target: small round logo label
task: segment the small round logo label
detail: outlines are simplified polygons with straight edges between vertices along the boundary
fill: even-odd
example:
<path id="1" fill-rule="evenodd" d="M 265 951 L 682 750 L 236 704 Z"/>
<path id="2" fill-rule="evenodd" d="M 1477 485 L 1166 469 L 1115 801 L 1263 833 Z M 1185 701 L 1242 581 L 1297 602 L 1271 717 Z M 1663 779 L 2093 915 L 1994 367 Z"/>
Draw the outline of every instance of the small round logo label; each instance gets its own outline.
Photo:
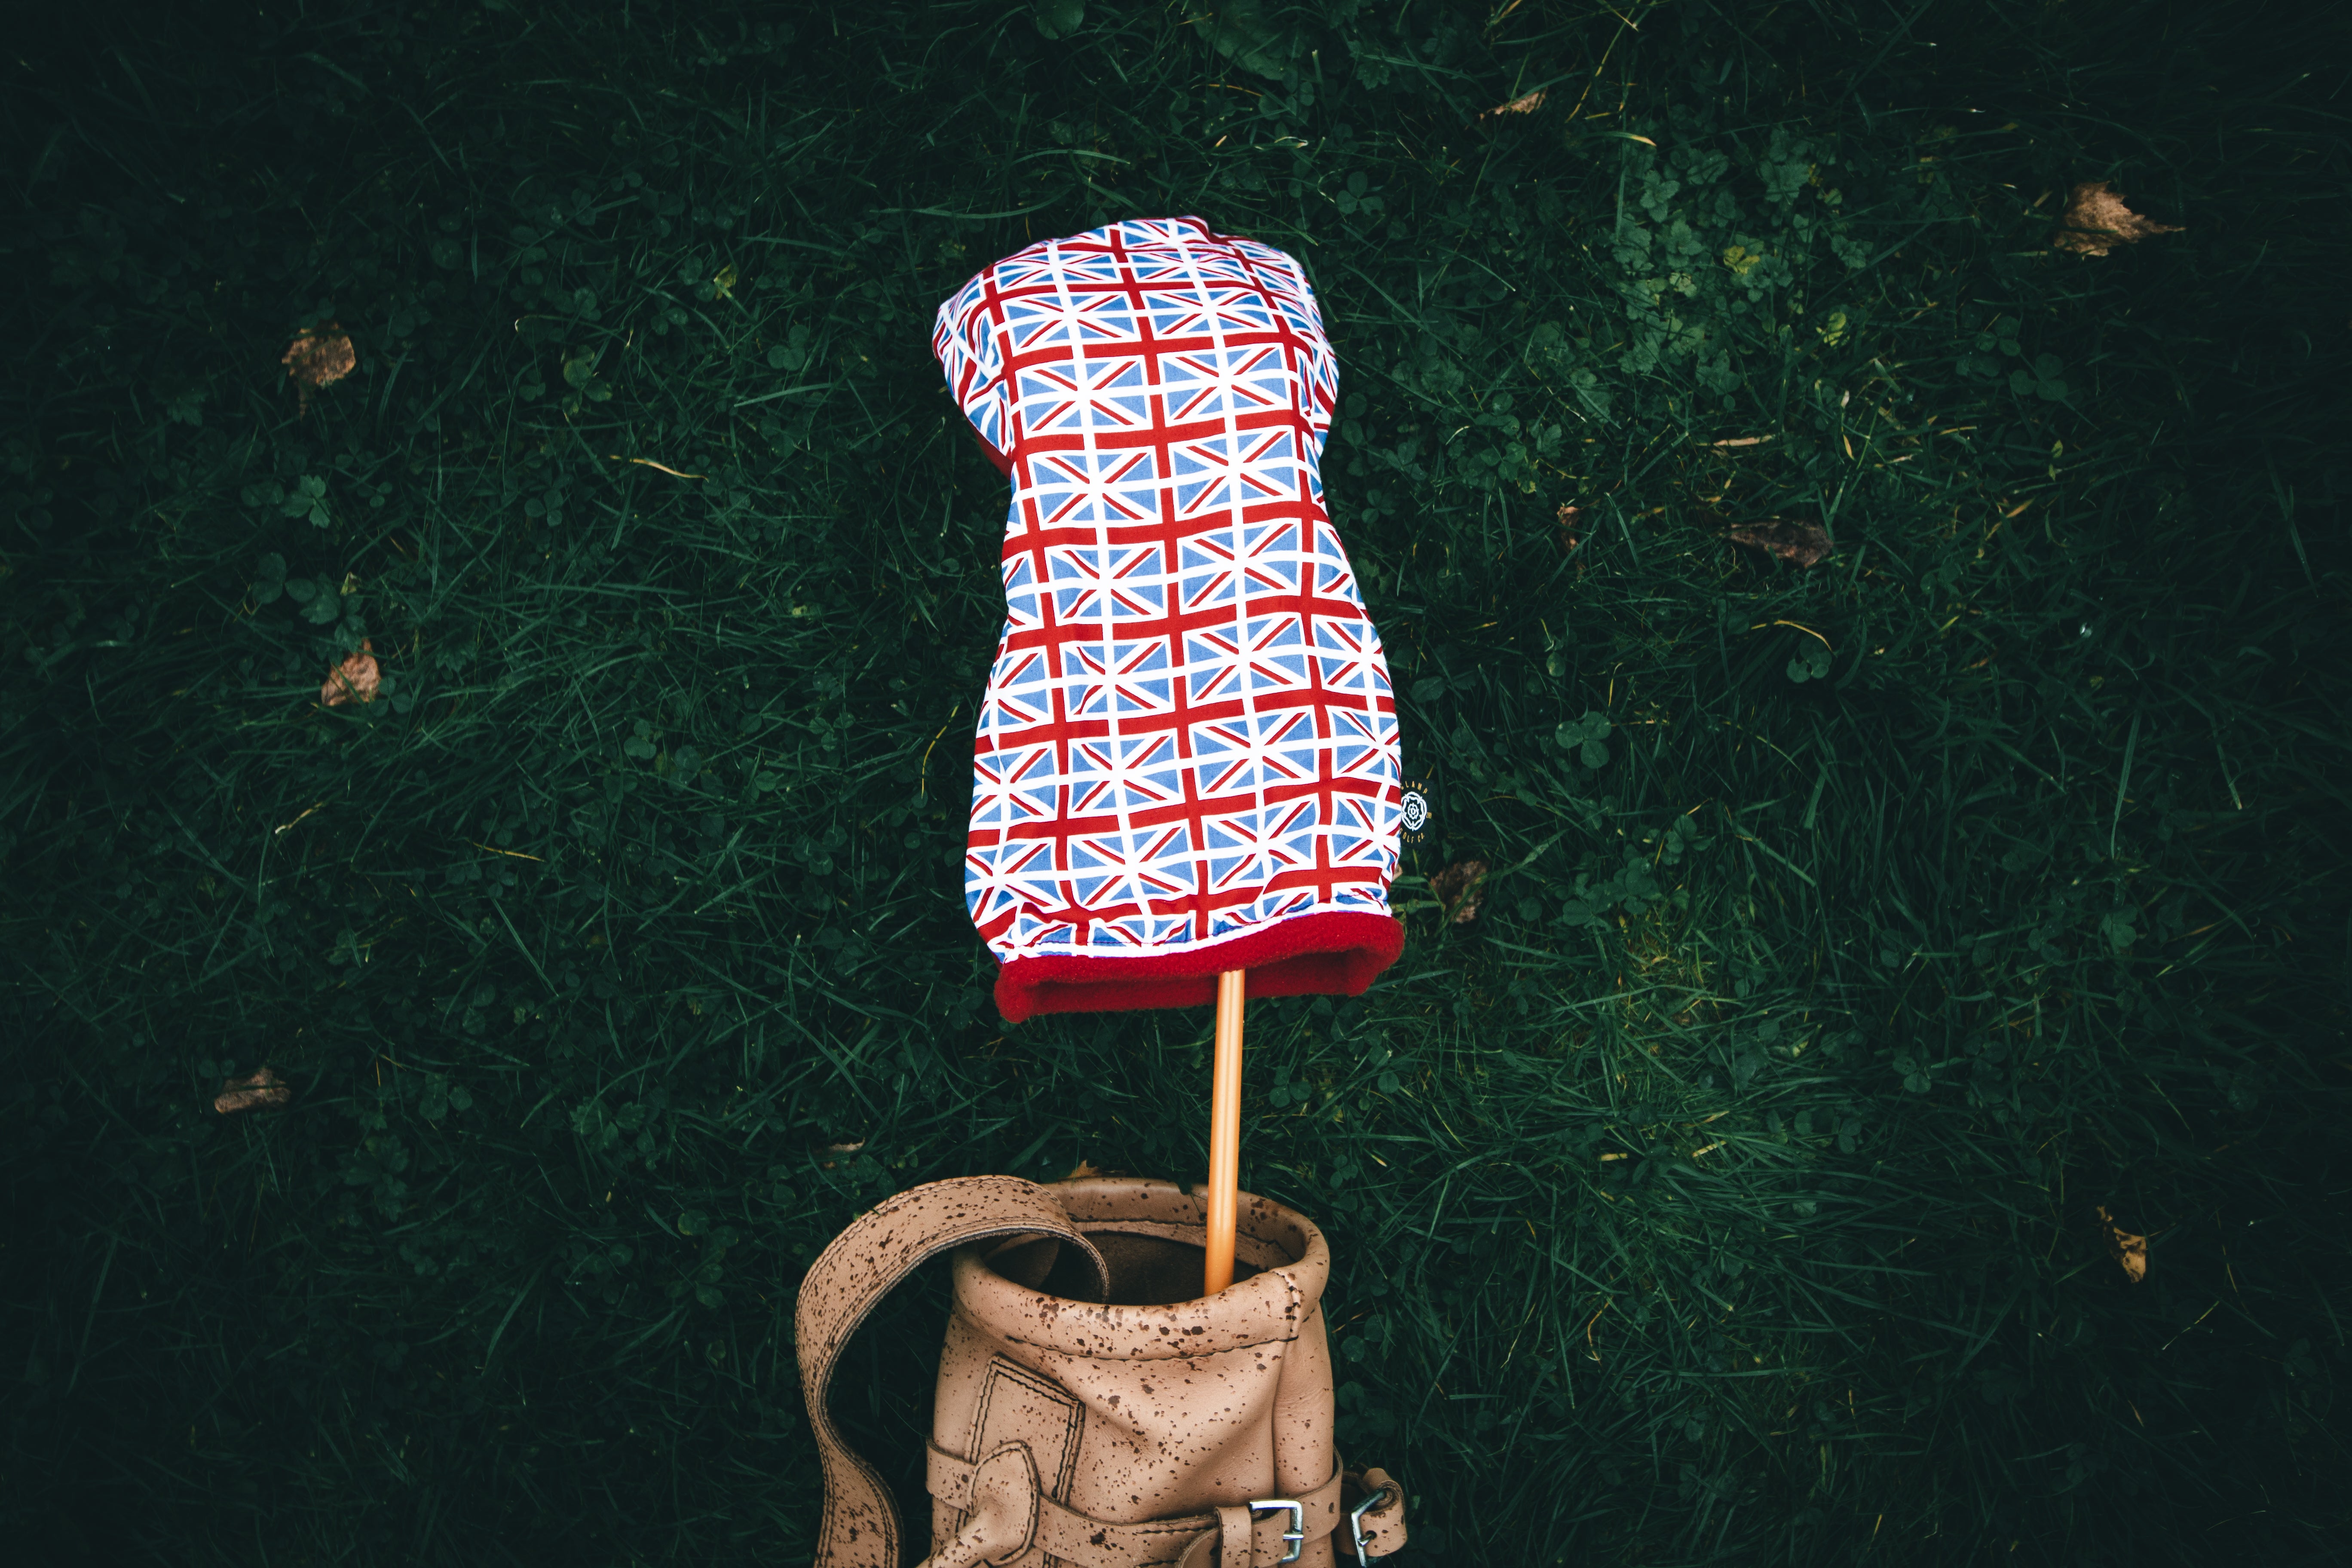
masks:
<path id="1" fill-rule="evenodd" d="M 1401 779 L 1401 824 L 1402 843 L 1410 847 L 1418 847 L 1433 832 L 1435 790 L 1429 777 L 1423 776 Z"/>

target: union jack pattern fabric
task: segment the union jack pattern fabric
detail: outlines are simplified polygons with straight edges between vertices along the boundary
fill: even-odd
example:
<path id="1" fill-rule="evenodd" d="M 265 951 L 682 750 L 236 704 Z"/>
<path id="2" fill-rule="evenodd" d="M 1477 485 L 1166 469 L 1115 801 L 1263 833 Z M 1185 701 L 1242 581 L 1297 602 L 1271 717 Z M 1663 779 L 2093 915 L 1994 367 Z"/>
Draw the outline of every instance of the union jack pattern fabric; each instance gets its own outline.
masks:
<path id="1" fill-rule="evenodd" d="M 1318 462 L 1335 405 L 1338 367 L 1304 272 L 1284 251 L 1183 218 L 1130 220 L 1027 247 L 978 275 L 939 309 L 933 345 L 956 399 L 1013 487 L 1002 558 L 1008 614 L 979 718 L 966 866 L 967 901 L 976 926 L 1002 963 L 996 994 L 1009 1018 L 1035 1012 L 1205 1003 L 1221 969 L 1248 968 L 1251 994 L 1361 990 L 1402 945 L 1385 895 L 1397 868 L 1401 790 L 1395 708 L 1383 653 L 1324 504 Z"/>

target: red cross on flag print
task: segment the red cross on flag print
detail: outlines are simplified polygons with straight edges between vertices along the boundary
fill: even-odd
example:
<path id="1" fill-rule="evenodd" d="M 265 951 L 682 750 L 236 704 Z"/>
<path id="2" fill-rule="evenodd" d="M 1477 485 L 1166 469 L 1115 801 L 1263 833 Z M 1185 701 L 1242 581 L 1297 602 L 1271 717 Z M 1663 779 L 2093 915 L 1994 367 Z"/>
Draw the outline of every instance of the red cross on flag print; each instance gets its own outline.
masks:
<path id="1" fill-rule="evenodd" d="M 1131 220 L 1028 247 L 980 273 L 939 309 L 933 346 L 954 395 L 1013 489 L 1002 558 L 1008 613 L 978 722 L 966 865 L 967 906 L 1001 966 L 994 996 L 1008 1021 L 1043 1013 L 1210 1005 L 1220 972 L 1245 968 L 1250 995 L 1360 992 L 1400 953 L 1403 935 L 1386 901 L 1398 866 L 1401 790 L 1395 703 L 1381 647 L 1323 501 L 1318 463 L 1336 401 L 1337 363 L 1303 270 L 1283 251 L 1181 217 Z"/>

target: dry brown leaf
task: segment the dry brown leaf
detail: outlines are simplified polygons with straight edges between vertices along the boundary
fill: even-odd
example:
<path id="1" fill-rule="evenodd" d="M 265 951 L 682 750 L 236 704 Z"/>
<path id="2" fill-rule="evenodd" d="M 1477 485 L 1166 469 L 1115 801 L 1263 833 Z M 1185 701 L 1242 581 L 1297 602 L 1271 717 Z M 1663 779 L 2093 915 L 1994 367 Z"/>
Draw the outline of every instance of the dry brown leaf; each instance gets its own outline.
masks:
<path id="1" fill-rule="evenodd" d="M 335 322 L 322 328 L 302 328 L 281 358 L 289 376 L 297 384 L 300 402 L 298 416 L 306 415 L 311 392 L 330 385 L 350 374 L 356 367 L 355 349 L 349 335 Z"/>
<path id="2" fill-rule="evenodd" d="M 1541 89 L 1519 97 L 1486 111 L 1479 118 L 1486 119 L 1507 114 L 1528 114 L 1540 108 L 1545 100 L 1546 93 Z"/>
<path id="3" fill-rule="evenodd" d="M 1803 568 L 1815 565 L 1830 554 L 1832 543 L 1824 531 L 1818 526 L 1774 519 L 1733 529 L 1728 535 L 1734 542 L 1760 550 Z"/>
<path id="4" fill-rule="evenodd" d="M 2120 244 L 2135 242 L 2155 235 L 2184 231 L 2179 226 L 2156 223 L 2131 211 L 2106 182 L 2076 184 L 2073 188 L 2053 245 L 2086 255 L 2106 255 Z"/>
<path id="5" fill-rule="evenodd" d="M 1581 510 L 1573 504 L 1565 504 L 1558 509 L 1556 518 L 1559 531 L 1559 542 L 1563 554 L 1571 554 L 1580 546 Z"/>
<path id="6" fill-rule="evenodd" d="M 379 664 L 372 653 L 372 641 L 363 641 L 362 649 L 349 656 L 331 672 L 320 690 L 321 700 L 328 706 L 340 705 L 354 699 L 362 703 L 372 702 L 377 697 L 381 679 Z"/>
<path id="7" fill-rule="evenodd" d="M 1475 919 L 1483 894 L 1483 882 L 1488 871 L 1488 865 L 1482 860 L 1472 859 L 1453 863 L 1432 876 L 1430 882 L 1431 892 L 1440 900 L 1452 924 L 1466 924 Z"/>
<path id="8" fill-rule="evenodd" d="M 282 1107 L 290 1100 L 290 1087 L 278 1078 L 270 1068 L 264 1066 L 248 1077 L 226 1081 L 213 1103 L 216 1113 L 229 1114 L 253 1109 Z"/>
<path id="9" fill-rule="evenodd" d="M 1080 1180 L 1104 1175 L 1106 1173 L 1094 1166 L 1089 1160 L 1083 1159 L 1068 1173 L 1064 1180 Z"/>
<path id="10" fill-rule="evenodd" d="M 2096 1210 L 2110 1253 L 2133 1284 L 2144 1281 L 2148 1267 L 2147 1237 L 2127 1233 L 2115 1223 L 2106 1207 L 2101 1205 Z"/>

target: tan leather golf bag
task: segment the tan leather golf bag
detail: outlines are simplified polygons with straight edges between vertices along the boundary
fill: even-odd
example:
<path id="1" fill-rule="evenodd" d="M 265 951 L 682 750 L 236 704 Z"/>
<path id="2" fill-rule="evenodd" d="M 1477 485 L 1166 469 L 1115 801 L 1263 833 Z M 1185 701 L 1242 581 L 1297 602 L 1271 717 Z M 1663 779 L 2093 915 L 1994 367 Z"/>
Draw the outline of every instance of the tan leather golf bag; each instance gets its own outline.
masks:
<path id="1" fill-rule="evenodd" d="M 1294 1210 L 1244 1193 L 1240 1199 L 1235 1284 L 1211 1297 L 1199 1296 L 1205 1216 L 1200 1197 L 1166 1182 L 1097 1177 L 1044 1185 L 1000 1175 L 942 1181 L 900 1194 L 855 1221 L 812 1266 L 798 1296 L 797 1350 L 804 1396 L 823 1458 L 825 1498 L 815 1568 L 900 1568 L 900 1523 L 882 1479 L 845 1446 L 825 1408 L 832 1371 L 850 1335 L 887 1291 L 927 1258 L 953 1247 L 953 1305 L 941 1359 L 926 1477 L 933 1520 L 929 1568 L 1135 1568 L 1166 1563 L 1186 1568 L 1338 1568 L 1396 1552 L 1404 1542 L 1402 1491 L 1381 1470 L 1344 1471 L 1333 1448 L 1334 1396 L 1320 1301 L 1331 1262 L 1320 1230 Z"/>

